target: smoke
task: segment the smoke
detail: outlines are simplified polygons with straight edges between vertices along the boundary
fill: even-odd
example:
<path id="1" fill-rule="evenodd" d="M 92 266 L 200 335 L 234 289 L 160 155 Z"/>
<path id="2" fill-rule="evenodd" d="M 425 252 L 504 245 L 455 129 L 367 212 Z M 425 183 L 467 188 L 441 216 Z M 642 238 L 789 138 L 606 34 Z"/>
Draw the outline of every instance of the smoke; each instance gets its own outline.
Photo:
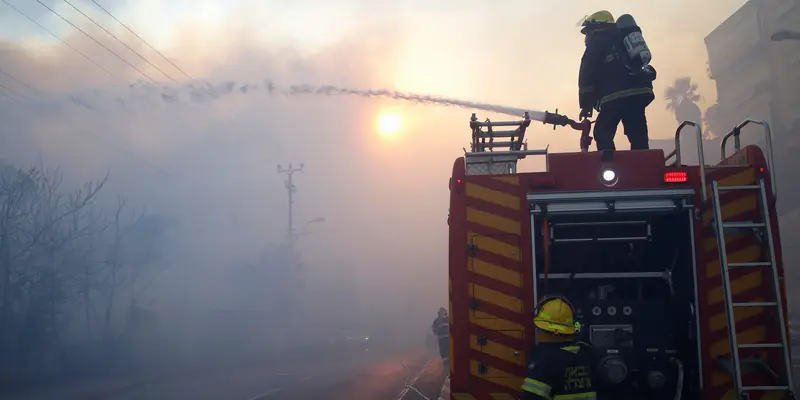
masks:
<path id="1" fill-rule="evenodd" d="M 328 85 L 297 84 L 286 86 L 276 85 L 272 80 L 266 79 L 262 84 L 226 81 L 215 84 L 208 82 L 198 83 L 194 82 L 178 86 L 160 86 L 144 83 L 131 84 L 128 91 L 96 90 L 69 93 L 43 100 L 24 98 L 16 102 L 39 111 L 51 111 L 62 107 L 66 103 L 76 105 L 99 113 L 110 106 L 121 107 L 132 107 L 140 101 L 153 100 L 169 103 L 189 102 L 195 104 L 200 104 L 220 99 L 227 96 L 260 92 L 266 93 L 272 96 L 298 96 L 309 95 L 332 96 L 354 96 L 368 98 L 386 98 L 420 104 L 448 106 L 520 116 L 527 112 L 533 120 L 544 121 L 545 116 L 544 112 L 437 96 L 409 93 L 383 89 L 357 89 Z"/>

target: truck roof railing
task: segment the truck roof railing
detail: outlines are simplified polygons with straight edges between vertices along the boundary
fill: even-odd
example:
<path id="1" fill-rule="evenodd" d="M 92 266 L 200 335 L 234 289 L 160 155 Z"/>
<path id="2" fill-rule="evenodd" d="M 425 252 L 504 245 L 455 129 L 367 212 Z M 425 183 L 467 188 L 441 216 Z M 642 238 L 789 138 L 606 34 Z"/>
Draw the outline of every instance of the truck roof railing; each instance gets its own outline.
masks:
<path id="1" fill-rule="evenodd" d="M 542 155 L 547 156 L 549 148 L 529 150 L 525 141 L 525 133 L 531 122 L 529 114 L 525 112 L 522 120 L 514 121 L 492 121 L 487 118 L 484 122 L 479 121 L 474 112 L 470 119 L 470 127 L 472 131 L 472 139 L 469 152 L 465 150 L 466 172 L 469 175 L 500 174 L 511 174 L 516 173 L 517 161 L 529 155 Z M 515 129 L 494 131 L 493 127 L 516 127 Z M 495 141 L 497 137 L 505 140 Z"/>
<path id="2" fill-rule="evenodd" d="M 683 121 L 678 127 L 675 134 L 675 149 L 664 158 L 668 166 L 682 166 L 681 159 L 681 151 L 680 140 L 683 129 L 687 126 L 691 126 L 695 128 L 698 152 L 698 156 L 702 189 L 702 199 L 705 203 L 707 196 L 705 166 L 702 129 L 698 123 L 691 121 Z M 674 163 L 670 164 L 668 161 L 674 156 L 675 158 Z"/>
<path id="3" fill-rule="evenodd" d="M 772 140 L 770 125 L 765 120 L 759 120 L 747 119 L 737 125 L 722 138 L 720 145 L 721 160 L 726 159 L 726 143 L 730 137 L 734 137 L 734 152 L 741 150 L 741 145 L 740 136 L 742 128 L 750 124 L 754 124 L 761 125 L 764 131 L 766 152 L 765 156 L 768 165 L 773 197 L 773 202 L 777 197 L 777 186 L 775 177 L 775 173 Z"/>
<path id="4" fill-rule="evenodd" d="M 761 125 L 765 134 L 766 160 L 768 165 L 772 189 L 773 198 L 777 199 L 777 187 L 775 177 L 774 161 L 771 131 L 769 124 L 765 121 L 761 120 L 746 119 L 735 127 L 722 138 L 720 146 L 721 154 L 720 162 L 727 158 L 726 149 L 727 142 L 730 137 L 734 137 L 734 145 L 735 151 L 741 150 L 741 145 L 740 136 L 742 128 L 750 124 L 754 124 Z M 703 136 L 701 127 L 696 122 L 690 121 L 683 121 L 677 128 L 675 136 L 675 149 L 665 157 L 666 166 L 682 166 L 680 139 L 683 128 L 687 126 L 691 126 L 695 128 L 699 161 L 702 189 L 702 195 L 703 201 L 707 200 L 704 152 L 703 147 Z M 671 163 L 668 161 L 675 156 L 675 161 Z"/>

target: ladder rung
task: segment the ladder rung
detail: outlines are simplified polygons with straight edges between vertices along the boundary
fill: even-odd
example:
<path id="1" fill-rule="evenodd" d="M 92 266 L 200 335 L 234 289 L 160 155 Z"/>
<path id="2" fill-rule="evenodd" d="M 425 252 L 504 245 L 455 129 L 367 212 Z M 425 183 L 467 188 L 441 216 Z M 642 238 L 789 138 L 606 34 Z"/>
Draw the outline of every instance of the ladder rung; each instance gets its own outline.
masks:
<path id="1" fill-rule="evenodd" d="M 746 392 L 747 391 L 770 391 L 785 390 L 789 390 L 789 386 L 743 386 L 741 390 Z"/>
<path id="2" fill-rule="evenodd" d="M 743 303 L 733 303 L 732 306 L 735 307 L 772 307 L 777 306 L 777 302 L 745 302 Z"/>
<path id="3" fill-rule="evenodd" d="M 765 223 L 745 222 L 728 222 L 722 224 L 723 228 L 729 229 L 744 228 L 765 228 Z"/>
<path id="4" fill-rule="evenodd" d="M 772 263 L 768 262 L 743 262 L 739 263 L 728 263 L 728 267 L 731 268 L 737 268 L 758 267 L 767 267 L 772 266 Z"/>
<path id="5" fill-rule="evenodd" d="M 743 185 L 741 186 L 718 186 L 718 190 L 721 191 L 725 191 L 744 190 L 755 190 L 760 189 L 760 185 Z"/>
<path id="6" fill-rule="evenodd" d="M 778 343 L 755 343 L 751 344 L 739 344 L 738 347 L 741 348 L 782 348 L 783 346 L 782 344 Z"/>

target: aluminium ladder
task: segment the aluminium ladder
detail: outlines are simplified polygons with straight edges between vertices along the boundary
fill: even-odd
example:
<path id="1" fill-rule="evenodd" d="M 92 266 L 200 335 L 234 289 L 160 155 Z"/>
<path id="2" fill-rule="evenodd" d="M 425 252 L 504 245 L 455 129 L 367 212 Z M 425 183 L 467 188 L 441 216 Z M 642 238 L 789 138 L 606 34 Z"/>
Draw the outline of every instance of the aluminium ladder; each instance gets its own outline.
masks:
<path id="1" fill-rule="evenodd" d="M 794 393 L 789 345 L 787 337 L 787 327 L 782 299 L 769 212 L 764 178 L 757 185 L 737 186 L 719 186 L 717 181 L 712 181 L 714 218 L 715 222 L 727 320 L 728 331 L 731 349 L 731 374 L 735 389 L 740 399 L 749 399 L 748 392 L 781 391 L 787 391 L 790 398 L 794 399 Z M 738 351 L 745 348 L 781 348 L 784 364 L 786 381 L 784 385 L 774 386 L 744 386 L 742 380 L 742 370 Z M 746 307 L 763 307 L 776 308 L 779 322 L 780 338 L 780 343 L 762 343 L 738 344 L 734 310 Z M 746 302 L 734 303 L 732 297 L 729 270 L 740 268 L 769 268 L 772 276 L 772 286 L 774 290 L 775 297 L 774 301 L 764 302 Z M 728 263 L 727 256 L 725 229 L 754 229 L 763 233 L 768 249 L 768 260 L 755 262 Z M 721 206 L 719 196 L 722 191 L 756 191 L 760 194 L 757 200 L 761 218 L 761 222 L 723 222 L 722 217 Z"/>

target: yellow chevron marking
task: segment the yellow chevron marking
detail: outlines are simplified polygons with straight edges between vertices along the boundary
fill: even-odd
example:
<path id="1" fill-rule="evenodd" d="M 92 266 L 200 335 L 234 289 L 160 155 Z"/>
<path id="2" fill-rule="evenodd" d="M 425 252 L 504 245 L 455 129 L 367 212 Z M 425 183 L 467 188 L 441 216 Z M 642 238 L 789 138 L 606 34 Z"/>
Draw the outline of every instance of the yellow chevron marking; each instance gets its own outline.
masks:
<path id="1" fill-rule="evenodd" d="M 724 178 L 719 180 L 718 181 L 719 186 L 738 186 L 751 185 L 755 184 L 756 180 L 755 172 L 755 168 L 749 168 L 745 170 L 730 176 Z M 708 194 L 712 193 L 712 187 L 711 182 L 709 179 L 706 188 Z"/>
<path id="2" fill-rule="evenodd" d="M 470 394 L 466 393 L 451 393 L 452 398 L 456 400 L 476 400 L 476 398 Z"/>
<path id="3" fill-rule="evenodd" d="M 453 314 L 455 314 L 451 311 L 453 310 L 452 301 L 453 300 L 449 299 L 449 310 L 448 314 L 449 322 L 452 327 L 453 323 Z"/>
<path id="4" fill-rule="evenodd" d="M 478 372 L 478 368 L 479 362 L 475 360 L 470 360 L 470 369 L 471 375 L 508 388 L 516 391 L 521 390 L 521 386 L 524 378 L 518 376 L 499 369 L 493 366 L 489 365 L 489 374 L 493 375 L 489 377 Z"/>
<path id="5" fill-rule="evenodd" d="M 744 308 L 734 308 L 735 322 L 739 323 L 744 320 L 764 313 L 766 309 L 765 307 L 748 307 Z M 715 332 L 727 328 L 727 322 L 726 313 L 722 312 L 711 317 L 709 321 L 709 328 L 711 332 Z M 764 298 L 755 298 L 748 301 L 759 302 L 764 301 Z"/>
<path id="6" fill-rule="evenodd" d="M 744 196 L 735 200 L 727 201 L 721 204 L 722 208 L 722 219 L 725 221 L 729 221 L 739 215 L 756 209 L 758 205 L 756 193 L 752 192 Z M 703 225 L 707 227 L 714 215 L 713 209 L 703 213 Z"/>
<path id="7" fill-rule="evenodd" d="M 519 221 L 506 218 L 487 212 L 470 207 L 467 207 L 466 212 L 466 218 L 468 222 L 474 223 L 501 231 L 509 234 L 520 235 L 521 233 L 521 225 Z"/>
<path id="8" fill-rule="evenodd" d="M 486 344 L 482 346 L 478 343 L 478 339 L 477 335 L 470 335 L 470 345 L 472 349 L 492 356 L 517 365 L 524 365 L 524 358 L 522 355 L 522 350 L 509 347 L 492 341 L 487 339 Z"/>
<path id="9" fill-rule="evenodd" d="M 733 296 L 758 287 L 762 284 L 764 271 L 760 270 L 757 270 L 752 272 L 731 281 L 730 289 Z M 708 296 L 708 305 L 713 305 L 722 302 L 724 298 L 723 290 L 722 286 L 718 286 L 709 291 Z"/>
<path id="10" fill-rule="evenodd" d="M 505 257 L 515 261 L 520 261 L 520 250 L 518 246 L 513 246 L 490 237 L 476 234 L 472 232 L 467 232 L 467 242 L 477 247 L 479 252 L 481 251 L 485 251 Z"/>
<path id="11" fill-rule="evenodd" d="M 785 398 L 785 392 L 781 391 L 769 391 L 771 392 L 766 392 L 762 395 L 761 400 L 780 400 Z"/>
<path id="12" fill-rule="evenodd" d="M 474 258 L 470 258 L 471 271 L 476 273 L 502 282 L 520 288 L 522 287 L 522 276 L 519 272 Z"/>
<path id="13" fill-rule="evenodd" d="M 737 337 L 737 344 L 750 344 L 762 342 L 766 339 L 766 328 L 763 326 L 756 326 L 754 327 L 742 332 L 738 332 Z M 712 344 L 710 351 L 712 358 L 715 359 L 720 356 L 725 356 L 730 354 L 730 344 L 728 338 L 726 338 L 718 341 Z"/>
<path id="14" fill-rule="evenodd" d="M 711 387 L 716 387 L 727 384 L 730 385 L 732 381 L 730 373 L 717 369 L 713 369 L 711 376 Z M 756 356 L 762 359 L 767 359 L 767 352 L 758 352 L 756 353 L 752 353 L 753 356 Z M 753 372 L 748 372 L 743 375 L 743 377 L 747 376 Z M 738 400 L 734 396 L 733 399 Z"/>
<path id="15" fill-rule="evenodd" d="M 758 261 L 761 257 L 761 250 L 759 246 L 754 244 L 743 248 L 740 250 L 728 254 L 728 263 L 751 262 Z M 713 278 L 721 274 L 719 259 L 717 259 L 706 264 L 706 274 L 707 278 Z M 716 247 L 716 240 L 714 240 L 715 245 Z"/>
<path id="16" fill-rule="evenodd" d="M 517 313 L 522 313 L 522 302 L 520 298 L 508 295 L 473 283 L 469 283 L 469 292 L 473 298 L 488 303 L 504 308 Z"/>
<path id="17" fill-rule="evenodd" d="M 726 244 L 730 249 L 731 243 L 742 238 L 746 237 L 755 238 L 752 234 L 748 233 L 732 232 L 726 232 Z M 717 251 L 717 239 L 715 235 L 704 238 L 703 241 L 703 248 L 705 252 Z"/>
<path id="18" fill-rule="evenodd" d="M 474 311 L 470 313 L 469 320 L 470 324 L 474 324 L 483 328 L 501 333 L 516 339 L 523 339 L 525 328 L 520 324 L 505 319 L 494 317 L 493 315 L 479 311 Z"/>
<path id="19" fill-rule="evenodd" d="M 520 180 L 518 175 L 509 175 L 507 176 L 495 176 L 491 177 L 491 179 L 508 184 L 515 185 L 519 185 Z"/>
<path id="20" fill-rule="evenodd" d="M 469 197 L 488 202 L 517 211 L 521 209 L 521 197 L 503 192 L 490 189 L 477 185 L 473 183 L 467 182 L 465 188 L 466 195 Z"/>
<path id="21" fill-rule="evenodd" d="M 489 395 L 491 396 L 493 400 L 515 400 L 518 398 L 507 393 L 493 393 Z"/>

